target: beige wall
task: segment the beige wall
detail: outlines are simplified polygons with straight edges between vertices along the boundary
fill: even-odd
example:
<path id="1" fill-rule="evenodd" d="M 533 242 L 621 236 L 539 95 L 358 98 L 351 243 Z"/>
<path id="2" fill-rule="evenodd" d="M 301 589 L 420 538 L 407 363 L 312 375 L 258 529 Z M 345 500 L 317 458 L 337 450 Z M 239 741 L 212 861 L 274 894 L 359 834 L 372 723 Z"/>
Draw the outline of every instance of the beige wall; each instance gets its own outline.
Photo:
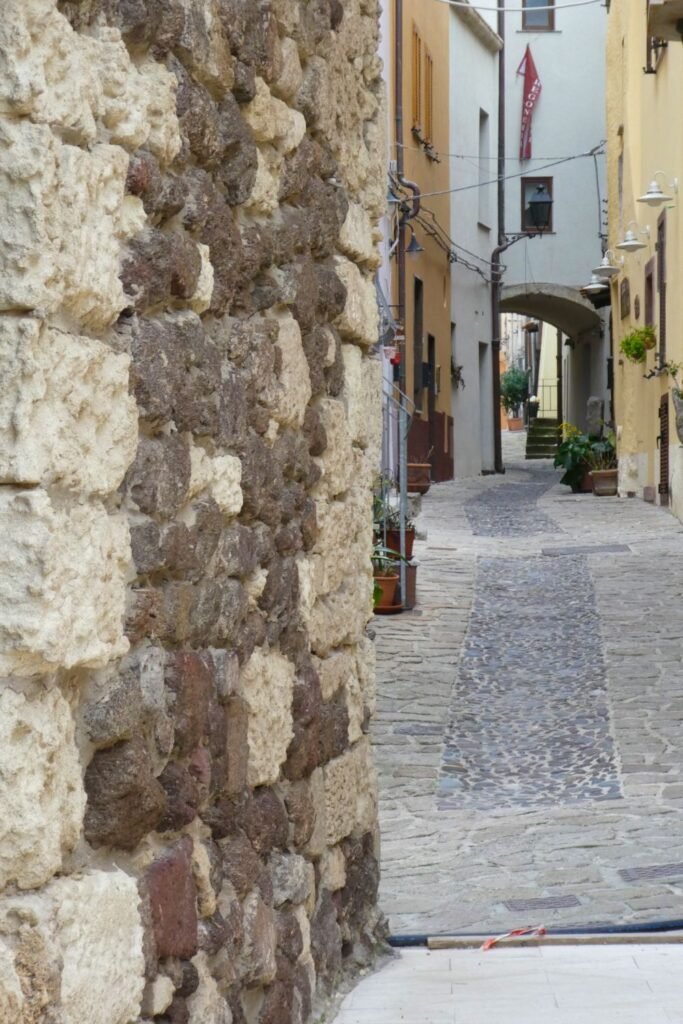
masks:
<path id="1" fill-rule="evenodd" d="M 412 135 L 412 43 L 413 25 L 417 27 L 423 43 L 423 68 L 425 50 L 429 52 L 434 62 L 433 147 L 439 154 L 449 152 L 449 10 L 447 6 L 430 3 L 426 5 L 423 0 L 404 0 L 403 89 L 404 127 L 403 135 L 405 176 L 418 183 L 423 194 L 449 189 L 449 160 L 442 154 L 438 163 L 429 159 Z M 422 279 L 424 289 L 424 319 L 423 326 L 424 360 L 427 360 L 427 336 L 432 335 L 436 340 L 437 351 L 436 362 L 440 369 L 440 392 L 436 400 L 436 410 L 450 416 L 451 406 L 450 361 L 451 342 L 450 335 L 450 267 L 446 253 L 416 224 L 415 229 L 418 240 L 425 250 L 421 255 L 406 257 L 406 390 L 409 397 L 413 397 L 413 372 L 414 278 Z M 450 198 L 446 196 L 424 198 L 423 207 L 431 210 L 446 233 L 450 232 Z M 425 418 L 427 413 L 427 393 L 422 396 Z"/>
<path id="2" fill-rule="evenodd" d="M 671 43 L 663 53 L 655 74 L 643 74 L 647 29 L 644 5 L 615 0 L 610 7 L 607 48 L 609 219 L 609 244 L 612 249 L 621 239 L 629 221 L 636 219 L 640 230 L 649 227 L 650 237 L 641 236 L 647 247 L 634 254 L 625 254 L 625 266 L 612 284 L 616 422 L 619 431 L 620 491 L 642 494 L 645 487 L 657 489 L 659 482 L 658 413 L 660 398 L 670 390 L 671 380 L 665 375 L 642 379 L 655 363 L 655 354 L 649 352 L 646 367 L 630 364 L 619 352 L 620 341 L 630 330 L 645 323 L 644 273 L 647 262 L 654 257 L 658 217 L 665 210 L 667 237 L 667 360 L 683 361 L 683 338 L 679 335 L 683 313 L 683 290 L 680 278 L 681 233 L 680 194 L 672 202 L 653 209 L 636 201 L 657 171 L 663 171 L 670 182 L 674 177 L 683 178 L 683 133 L 680 129 L 680 98 L 683 93 L 683 47 Z M 674 511 L 682 519 L 683 505 L 677 494 L 683 480 L 683 466 L 670 408 L 671 435 L 670 466 Z M 630 314 L 621 317 L 620 294 L 625 277 L 630 286 Z M 654 322 L 659 326 L 659 298 L 655 283 Z M 659 181 L 665 191 L 667 182 Z"/>

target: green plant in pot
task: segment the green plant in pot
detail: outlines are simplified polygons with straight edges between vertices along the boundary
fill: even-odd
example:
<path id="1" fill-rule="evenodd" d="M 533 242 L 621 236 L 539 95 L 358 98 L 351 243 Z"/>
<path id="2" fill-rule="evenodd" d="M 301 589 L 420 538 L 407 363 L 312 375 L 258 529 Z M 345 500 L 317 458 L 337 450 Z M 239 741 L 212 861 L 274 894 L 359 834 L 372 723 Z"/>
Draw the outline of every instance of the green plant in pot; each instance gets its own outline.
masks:
<path id="1" fill-rule="evenodd" d="M 625 357 L 632 363 L 641 364 L 645 362 L 647 351 L 655 348 L 656 344 L 656 334 L 654 329 L 651 325 L 647 325 L 641 328 L 637 328 L 632 331 L 623 338 L 620 344 L 620 350 Z"/>
<path id="2" fill-rule="evenodd" d="M 513 422 L 518 427 L 520 408 L 529 396 L 529 388 L 528 373 L 515 366 L 502 373 L 500 381 L 500 390 L 501 402 L 505 409 L 508 419 L 508 426 L 511 427 Z"/>
<path id="3" fill-rule="evenodd" d="M 593 485 L 593 492 L 598 496 L 613 496 L 617 494 L 618 484 L 617 456 L 614 432 L 607 430 L 601 438 L 591 439 L 591 451 L 589 457 L 589 463 Z"/>
<path id="4" fill-rule="evenodd" d="M 569 486 L 574 493 L 591 490 L 587 478 L 590 468 L 590 459 L 593 443 L 590 437 L 572 424 L 564 423 L 561 426 L 562 438 L 554 459 L 554 466 L 565 469 L 560 483 Z"/>
<path id="5" fill-rule="evenodd" d="M 402 559 L 399 552 L 379 542 L 374 544 L 371 558 L 373 569 L 373 606 L 375 610 L 387 609 L 396 607 L 396 593 L 399 579 L 398 562 Z"/>
<path id="6" fill-rule="evenodd" d="M 675 422 L 678 439 L 683 445 L 683 388 L 679 383 L 678 376 L 683 370 L 683 364 L 667 361 L 662 365 L 662 371 L 672 378 L 673 384 L 671 392 L 675 415 Z"/>

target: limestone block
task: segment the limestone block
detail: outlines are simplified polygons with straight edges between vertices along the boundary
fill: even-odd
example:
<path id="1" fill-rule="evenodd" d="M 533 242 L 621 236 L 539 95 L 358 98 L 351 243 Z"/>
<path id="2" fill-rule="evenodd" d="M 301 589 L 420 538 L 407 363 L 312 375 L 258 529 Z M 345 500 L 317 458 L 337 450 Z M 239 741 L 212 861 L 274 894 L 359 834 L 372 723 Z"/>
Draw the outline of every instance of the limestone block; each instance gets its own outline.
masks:
<path id="1" fill-rule="evenodd" d="M 129 356 L 112 352 L 109 347 L 93 339 L 77 337 L 49 328 L 35 318 L 0 317 L 0 362 L 3 367 L 3 387 L 0 396 L 0 483 L 56 485 L 88 494 L 105 495 L 118 487 L 135 455 L 137 444 L 137 408 L 128 391 Z"/>
<path id="2" fill-rule="evenodd" d="M 377 802 L 376 787 L 376 777 L 369 740 L 365 737 L 354 748 L 330 762 L 324 769 L 327 839 L 327 846 L 335 846 L 339 841 L 355 832 L 361 834 L 371 829 L 376 821 Z"/>
<path id="3" fill-rule="evenodd" d="M 276 344 L 281 356 L 281 367 L 272 406 L 273 416 L 281 426 L 290 426 L 301 427 L 312 392 L 308 364 L 304 350 L 299 325 L 294 318 L 289 315 L 280 318 Z"/>
<path id="4" fill-rule="evenodd" d="M 189 498 L 195 497 L 203 491 L 207 490 L 226 517 L 234 517 L 242 510 L 243 494 L 241 486 L 242 467 L 239 459 L 228 455 L 211 458 L 200 446 L 193 446 L 190 451 L 190 464 L 191 468 Z"/>
<path id="5" fill-rule="evenodd" d="M 378 264 L 379 259 L 378 248 L 375 241 L 375 234 L 372 221 L 367 211 L 358 202 L 351 202 L 341 232 L 339 241 L 342 252 L 352 260 L 374 267 Z"/>
<path id="6" fill-rule="evenodd" d="M 356 663 L 353 648 L 334 652 L 326 658 L 314 658 L 313 663 L 320 681 L 323 700 L 328 702 L 342 687 L 346 686 L 355 673 Z"/>
<path id="7" fill-rule="evenodd" d="M 61 128 L 67 140 L 81 146 L 90 146 L 97 140 L 120 144 L 132 151 L 145 144 L 163 162 L 170 162 L 180 149 L 179 127 L 175 109 L 176 79 L 165 67 L 150 60 L 136 67 L 132 62 L 118 30 L 100 25 L 89 35 L 75 33 L 66 18 L 57 11 L 52 0 L 10 0 L 3 10 L 3 26 L 0 32 L 0 63 L 3 73 L 0 89 L 0 111 L 29 118 L 35 122 Z"/>
<path id="8" fill-rule="evenodd" d="M 293 38 L 287 37 L 280 40 L 281 62 L 281 72 L 273 86 L 273 92 L 281 99 L 287 101 L 292 100 L 298 91 L 303 78 L 303 74 L 297 45 Z"/>
<path id="9" fill-rule="evenodd" d="M 329 502 L 319 499 L 317 506 L 318 534 L 313 552 L 313 560 L 315 567 L 315 588 L 318 596 L 337 589 L 350 573 L 367 566 L 370 556 L 372 540 L 371 516 L 368 491 L 368 498 L 363 505 L 352 499 L 356 496 L 347 494 L 347 500 Z M 344 558 L 340 558 L 340 551 L 344 551 Z"/>
<path id="10" fill-rule="evenodd" d="M 88 151 L 61 143 L 46 126 L 4 120 L 0 125 L 0 310 L 38 309 L 49 314 L 63 304 L 67 312 L 89 329 L 101 330 L 113 322 L 127 303 L 118 274 L 123 240 L 141 229 L 145 218 L 140 199 L 124 195 L 129 156 L 118 146 L 98 145 Z"/>
<path id="11" fill-rule="evenodd" d="M 335 892 L 345 887 L 346 881 L 346 861 L 343 851 L 339 845 L 326 850 L 321 859 L 320 868 L 320 878 L 321 886 L 331 892 Z"/>
<path id="12" fill-rule="evenodd" d="M 33 888 L 44 884 L 62 867 L 63 856 L 75 847 L 80 837 L 85 800 L 80 763 L 74 737 L 74 725 L 69 704 L 57 689 L 39 692 L 31 697 L 6 686 L 0 692 L 0 818 L 5 824 L 0 845 L 0 891 L 13 882 L 21 888 Z"/>
<path id="13" fill-rule="evenodd" d="M 279 205 L 279 165 L 275 162 L 268 160 L 260 148 L 257 152 L 257 169 L 251 194 L 245 204 L 245 208 L 253 213 L 272 214 L 277 210 Z"/>
<path id="14" fill-rule="evenodd" d="M 356 658 L 358 677 L 360 682 L 365 706 L 370 716 L 374 715 L 376 708 L 376 651 L 374 643 L 365 635 L 356 646 Z"/>
<path id="15" fill-rule="evenodd" d="M 147 1017 L 152 1017 L 160 1015 L 171 1005 L 175 992 L 173 982 L 166 976 L 160 974 L 151 982 L 145 988 L 142 1004 L 142 1013 Z"/>
<path id="16" fill-rule="evenodd" d="M 278 778 L 281 765 L 286 758 L 287 749 L 293 736 L 292 713 L 292 701 L 295 671 L 293 664 L 281 655 L 256 650 L 243 669 L 241 681 L 242 692 L 248 708 L 248 747 L 249 753 L 248 782 L 251 787 L 274 784 Z"/>
<path id="17" fill-rule="evenodd" d="M 347 295 L 345 307 L 336 322 L 342 337 L 360 344 L 368 346 L 376 344 L 378 340 L 379 319 L 376 292 L 372 279 L 363 275 L 356 264 L 343 257 L 335 257 L 335 272 L 347 289 Z"/>
<path id="18" fill-rule="evenodd" d="M 214 281 L 214 272 L 213 267 L 210 261 L 210 247 L 201 243 L 197 243 L 197 247 L 199 251 L 202 263 L 198 284 L 194 294 L 189 302 L 189 307 L 199 315 L 210 308 L 213 293 Z"/>
<path id="19" fill-rule="evenodd" d="M 267 984 L 273 981 L 277 973 L 276 956 L 277 936 L 275 918 L 273 910 L 263 902 L 258 892 L 254 891 L 249 894 L 243 903 L 245 939 L 243 949 L 243 962 L 248 982 Z"/>
<path id="20" fill-rule="evenodd" d="M 15 968 L 13 952 L 8 944 L 0 941 L 0 1019 L 5 1024 L 24 1024 L 27 1019 L 25 1012 L 25 1001 L 19 976 Z"/>
<path id="21" fill-rule="evenodd" d="M 0 536 L 4 537 L 0 552 L 0 674 L 25 676 L 53 670 L 57 667 L 100 666 L 127 651 L 128 644 L 122 632 L 125 604 L 125 578 L 130 556 L 128 527 L 122 516 L 109 516 L 100 503 L 83 503 L 56 508 L 47 493 L 40 489 L 26 491 L 8 488 L 0 490 Z"/>
<path id="22" fill-rule="evenodd" d="M 327 440 L 327 446 L 324 452 L 316 461 L 321 470 L 321 477 L 316 488 L 316 494 L 322 497 L 334 497 L 344 492 L 349 488 L 354 477 L 355 460 L 344 406 L 340 401 L 330 398 L 326 398 L 319 401 L 316 406 Z"/>
<path id="23" fill-rule="evenodd" d="M 192 870 L 197 892 L 197 907 L 200 918 L 209 917 L 216 912 L 216 894 L 211 883 L 211 865 L 208 853 L 204 844 L 195 836 L 193 840 L 192 859 Z"/>
<path id="24" fill-rule="evenodd" d="M 343 395 L 346 406 L 349 429 L 353 443 L 364 449 L 370 450 L 374 455 L 379 453 L 381 440 L 382 368 L 380 360 L 367 358 L 357 345 L 344 344 L 341 349 L 344 366 L 344 386 Z"/>
<path id="25" fill-rule="evenodd" d="M 256 78 L 256 94 L 252 101 L 243 108 L 243 116 L 251 128 L 256 143 L 272 143 L 284 153 L 288 153 L 297 147 L 303 138 L 306 130 L 306 123 L 302 114 L 288 107 L 286 103 L 272 95 L 263 78 Z"/>
<path id="26" fill-rule="evenodd" d="M 362 637 L 365 627 L 372 613 L 371 602 L 372 590 L 371 566 L 369 561 L 366 569 L 348 577 L 336 591 L 318 598 L 314 603 L 312 608 L 302 603 L 302 613 L 308 627 L 312 651 L 320 657 L 327 655 L 333 648 L 359 642 Z"/>
<path id="27" fill-rule="evenodd" d="M 30 1006 L 45 1006 L 47 996 L 40 981 L 51 974 L 57 976 L 58 991 L 54 995 L 61 1008 L 60 1024 L 127 1024 L 139 1016 L 144 981 L 143 930 L 138 909 L 139 897 L 135 881 L 120 870 L 98 871 L 53 881 L 40 893 L 0 900 L 0 932 L 19 942 L 15 967 Z M 26 1020 L 40 1019 L 31 1014 Z"/>
<path id="28" fill-rule="evenodd" d="M 199 981 L 197 989 L 187 1000 L 187 1005 L 189 1012 L 189 1019 L 188 1024 L 232 1024 L 233 1017 L 227 1003 L 220 993 L 216 982 L 212 976 L 205 953 L 199 953 L 194 958 L 192 962 L 197 970 Z"/>

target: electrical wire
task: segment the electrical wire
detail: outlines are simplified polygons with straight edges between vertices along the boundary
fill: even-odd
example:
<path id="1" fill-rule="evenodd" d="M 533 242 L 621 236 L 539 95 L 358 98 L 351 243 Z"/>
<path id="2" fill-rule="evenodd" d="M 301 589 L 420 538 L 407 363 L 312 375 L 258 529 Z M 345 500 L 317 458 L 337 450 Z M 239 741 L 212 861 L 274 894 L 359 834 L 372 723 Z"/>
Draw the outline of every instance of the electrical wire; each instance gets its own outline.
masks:
<path id="1" fill-rule="evenodd" d="M 478 11 L 489 13 L 529 13 L 530 9 L 534 12 L 541 11 L 561 11 L 565 9 L 583 7 L 598 4 L 602 4 L 605 0 L 576 0 L 560 5 L 554 4 L 546 6 L 522 7 L 513 8 L 503 7 L 485 7 L 470 3 L 465 0 L 439 0 L 437 1 L 458 8 L 469 8 Z"/>
<path id="2" fill-rule="evenodd" d="M 495 156 L 484 157 L 473 154 L 452 153 L 441 151 L 435 151 L 437 155 L 456 159 L 497 162 L 499 157 Z M 577 155 L 558 155 L 556 154 L 533 157 L 529 158 L 529 162 L 544 161 L 567 160 L 574 159 Z M 414 146 L 408 145 L 398 142 L 392 144 L 398 148 L 410 151 L 422 153 L 424 149 L 420 146 Z M 516 155 L 503 158 L 508 162 L 520 163 L 520 159 Z M 605 145 L 604 141 L 601 141 L 598 148 Z"/>
<path id="3" fill-rule="evenodd" d="M 496 184 L 500 181 L 512 180 L 528 176 L 528 170 L 526 170 L 516 173 L 507 175 L 499 176 L 488 181 L 475 183 L 474 184 L 426 193 L 421 193 L 420 198 L 422 199 L 441 196 Z M 604 150 L 599 145 L 590 151 L 544 164 L 533 168 L 534 172 L 543 170 L 579 159 L 598 156 L 604 154 Z"/>

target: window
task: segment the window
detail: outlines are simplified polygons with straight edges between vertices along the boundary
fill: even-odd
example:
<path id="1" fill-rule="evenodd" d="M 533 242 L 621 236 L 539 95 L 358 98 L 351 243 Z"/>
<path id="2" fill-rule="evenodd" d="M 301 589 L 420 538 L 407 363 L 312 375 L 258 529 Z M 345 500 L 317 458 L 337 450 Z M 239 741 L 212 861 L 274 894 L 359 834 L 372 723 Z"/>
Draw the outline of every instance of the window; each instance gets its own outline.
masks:
<path id="1" fill-rule="evenodd" d="M 424 103 L 424 137 L 427 142 L 433 142 L 433 112 L 434 108 L 433 103 L 434 95 L 433 91 L 434 67 L 433 59 L 427 50 L 425 53 Z"/>
<path id="2" fill-rule="evenodd" d="M 555 25 L 554 0 L 523 0 L 522 27 L 523 31 L 554 31 Z"/>
<path id="3" fill-rule="evenodd" d="M 422 40 L 417 28 L 413 25 L 412 40 L 412 127 L 421 127 L 422 107 Z"/>
<path id="4" fill-rule="evenodd" d="M 479 114 L 478 170 L 479 187 L 477 191 L 478 197 L 478 222 L 481 227 L 490 228 L 490 200 L 491 186 L 484 184 L 491 179 L 490 150 L 489 116 L 486 111 L 480 109 Z"/>
<path id="5" fill-rule="evenodd" d="M 553 207 L 551 207 L 548 226 L 542 229 L 534 225 L 529 208 L 529 201 L 537 192 L 540 186 L 545 188 L 552 199 L 553 197 L 553 179 L 549 177 L 523 177 L 521 181 L 521 231 L 536 232 L 542 230 L 548 232 L 553 232 Z"/>
<path id="6" fill-rule="evenodd" d="M 654 288 L 655 266 L 655 259 L 654 257 L 648 261 L 645 267 L 644 276 L 644 321 L 645 325 L 654 326 Z"/>

